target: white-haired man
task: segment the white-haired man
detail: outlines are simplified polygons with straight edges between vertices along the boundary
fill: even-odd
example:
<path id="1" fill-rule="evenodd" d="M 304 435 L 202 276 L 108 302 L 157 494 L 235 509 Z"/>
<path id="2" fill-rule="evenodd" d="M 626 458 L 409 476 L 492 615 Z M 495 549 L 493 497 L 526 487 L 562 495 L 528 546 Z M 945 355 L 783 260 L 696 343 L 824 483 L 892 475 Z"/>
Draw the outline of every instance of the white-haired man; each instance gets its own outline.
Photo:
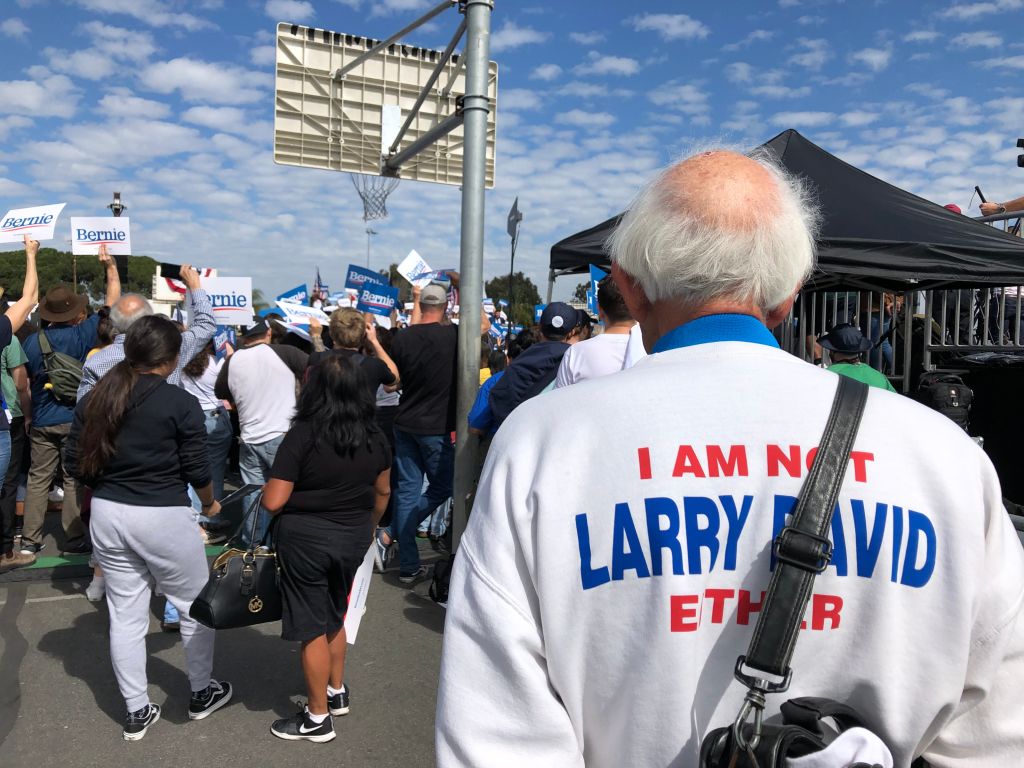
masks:
<path id="1" fill-rule="evenodd" d="M 669 168 L 641 193 L 610 240 L 614 276 L 652 354 L 630 370 L 537 397 L 513 412 L 492 443 L 467 532 L 461 541 L 449 596 L 437 717 L 439 766 L 697 766 L 700 741 L 711 729 L 733 723 L 745 690 L 733 680 L 733 663 L 746 650 L 770 575 L 771 541 L 787 520 L 828 417 L 839 377 L 780 351 L 769 329 L 781 323 L 812 266 L 816 215 L 800 186 L 767 160 L 722 151 L 701 154 Z M 834 554 L 827 571 L 817 577 L 787 694 L 768 697 L 768 716 L 788 697 L 824 696 L 855 706 L 888 745 L 898 767 L 923 754 L 932 766 L 996 767 L 1020 763 L 1024 742 L 1016 707 L 1024 679 L 1024 554 L 1002 509 L 998 480 L 985 454 L 946 418 L 892 393 L 871 389 L 832 527 Z"/>

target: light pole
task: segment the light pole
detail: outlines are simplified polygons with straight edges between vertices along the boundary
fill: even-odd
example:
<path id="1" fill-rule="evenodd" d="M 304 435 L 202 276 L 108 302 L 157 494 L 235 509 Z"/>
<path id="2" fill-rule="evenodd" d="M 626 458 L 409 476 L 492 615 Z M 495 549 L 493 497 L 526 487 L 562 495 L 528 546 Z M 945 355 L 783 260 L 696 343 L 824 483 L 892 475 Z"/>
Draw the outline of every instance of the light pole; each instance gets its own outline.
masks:
<path id="1" fill-rule="evenodd" d="M 367 257 L 366 264 L 367 268 L 370 268 L 371 240 L 371 236 L 374 236 L 378 234 L 375 230 L 368 226 L 365 231 L 367 236 Z"/>

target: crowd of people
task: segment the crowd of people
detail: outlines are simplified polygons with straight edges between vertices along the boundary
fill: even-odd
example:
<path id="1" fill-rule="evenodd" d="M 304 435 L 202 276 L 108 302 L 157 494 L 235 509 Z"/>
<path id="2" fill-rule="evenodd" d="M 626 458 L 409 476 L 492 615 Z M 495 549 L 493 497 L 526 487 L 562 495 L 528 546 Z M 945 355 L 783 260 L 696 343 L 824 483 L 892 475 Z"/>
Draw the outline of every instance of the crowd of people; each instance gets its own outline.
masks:
<path id="1" fill-rule="evenodd" d="M 807 190 L 768 159 L 721 151 L 702 154 L 667 168 L 642 192 L 611 237 L 612 274 L 597 287 L 598 320 L 564 302 L 548 303 L 535 327 L 501 340 L 481 334 L 480 386 L 467 423 L 456 421 L 457 336 L 448 289 L 435 283 L 414 289 L 410 324 L 387 328 L 352 308 L 337 309 L 302 341 L 272 318 L 254 321 L 221 356 L 212 344 L 217 321 L 194 268 L 182 266 L 188 325 L 157 315 L 144 296 L 122 294 L 116 268 L 107 254 L 105 308 L 90 314 L 87 298 L 57 285 L 39 303 L 37 327 L 27 324 L 39 293 L 35 262 L 38 244 L 27 240 L 23 296 L 0 317 L 4 410 L 0 425 L 4 571 L 30 564 L 42 549 L 47 500 L 56 482 L 63 488 L 60 551 L 93 556 L 89 599 L 107 602 L 112 667 L 126 707 L 123 738 L 138 741 L 161 716 L 147 689 L 146 642 L 152 593 L 166 598 L 163 626 L 181 633 L 187 667 L 190 719 L 203 720 L 231 702 L 235 689 L 213 674 L 215 634 L 188 613 L 210 575 L 204 545 L 225 529 L 219 502 L 234 444 L 242 483 L 254 485 L 238 535 L 247 547 L 272 546 L 280 566 L 283 639 L 299 643 L 308 702 L 299 713 L 269 725 L 279 739 L 321 743 L 336 738 L 333 718 L 350 712 L 344 621 L 351 584 L 369 548 L 380 571 L 397 569 L 397 582 L 409 587 L 432 576 L 418 545 L 423 524 L 452 498 L 455 434 L 465 428 L 479 443 L 478 483 L 469 528 L 448 564 L 451 575 L 437 717 L 439 765 L 697 765 L 706 732 L 733 721 L 744 691 L 730 682 L 775 561 L 770 543 L 787 524 L 841 375 L 872 385 L 827 549 L 810 553 L 825 561 L 793 664 L 792 696 L 832 696 L 862 713 L 871 732 L 852 745 L 845 731 L 834 742 L 867 763 L 903 766 L 922 756 L 937 765 L 1003 766 L 1024 755 L 1024 736 L 1013 720 L 1013 698 L 1024 677 L 1024 556 L 1000 504 L 998 480 L 985 454 L 948 420 L 891 393 L 882 339 L 891 307 L 881 307 L 869 332 L 843 322 L 810 344 L 831 359 L 831 373 L 781 351 L 772 331 L 786 319 L 813 264 L 816 210 Z M 18 544 L 16 502 L 24 475 L 25 519 Z M 733 199 L 758 199 L 757 209 L 731 207 Z"/>

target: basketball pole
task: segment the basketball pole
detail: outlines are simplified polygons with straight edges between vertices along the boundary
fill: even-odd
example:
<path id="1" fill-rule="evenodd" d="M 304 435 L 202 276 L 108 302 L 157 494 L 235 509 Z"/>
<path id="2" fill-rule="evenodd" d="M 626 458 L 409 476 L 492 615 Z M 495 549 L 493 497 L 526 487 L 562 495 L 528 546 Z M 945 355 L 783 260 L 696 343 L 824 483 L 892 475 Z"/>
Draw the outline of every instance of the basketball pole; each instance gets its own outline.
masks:
<path id="1" fill-rule="evenodd" d="M 460 316 L 458 335 L 457 423 L 453 499 L 453 529 L 452 552 L 456 551 L 468 521 L 468 506 L 476 470 L 476 443 L 467 432 L 468 417 L 479 386 L 480 354 L 480 325 L 483 295 L 483 279 L 482 268 L 484 240 L 486 155 L 487 139 L 490 24 L 494 0 L 463 0 L 467 34 L 463 58 L 466 65 L 466 92 L 464 98 L 464 138 L 459 292 Z"/>

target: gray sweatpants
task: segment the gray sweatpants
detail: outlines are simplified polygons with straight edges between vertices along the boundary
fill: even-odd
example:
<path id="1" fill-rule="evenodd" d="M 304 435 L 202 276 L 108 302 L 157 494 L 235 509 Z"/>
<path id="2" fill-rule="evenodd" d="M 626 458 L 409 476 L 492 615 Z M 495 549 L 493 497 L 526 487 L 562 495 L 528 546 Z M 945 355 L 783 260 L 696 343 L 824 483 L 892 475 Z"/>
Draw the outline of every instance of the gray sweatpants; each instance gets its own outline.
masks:
<path id="1" fill-rule="evenodd" d="M 180 631 L 192 691 L 202 691 L 210 684 L 214 649 L 214 630 L 199 624 L 189 616 L 189 607 L 207 582 L 209 572 L 203 544 L 192 507 L 141 507 L 93 498 L 90 526 L 95 556 L 106 578 L 106 595 L 110 619 L 110 648 L 112 665 L 129 712 L 137 711 L 149 703 L 146 670 L 146 636 L 149 628 L 151 591 L 155 584 L 180 613 Z"/>

